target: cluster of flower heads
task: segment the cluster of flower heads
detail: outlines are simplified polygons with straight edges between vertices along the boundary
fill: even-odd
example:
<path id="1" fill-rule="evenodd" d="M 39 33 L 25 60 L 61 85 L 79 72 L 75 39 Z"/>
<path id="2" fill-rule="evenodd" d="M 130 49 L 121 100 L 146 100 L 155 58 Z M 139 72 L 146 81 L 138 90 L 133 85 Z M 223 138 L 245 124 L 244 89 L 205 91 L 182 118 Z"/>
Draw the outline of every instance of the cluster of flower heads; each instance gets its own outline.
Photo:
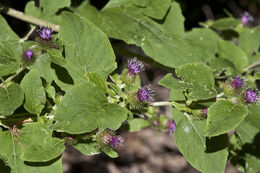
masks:
<path id="1" fill-rule="evenodd" d="M 115 132 L 113 130 L 107 129 L 105 129 L 97 133 L 97 142 L 103 151 L 104 150 L 108 150 L 115 149 L 121 145 L 122 145 L 124 141 L 122 137 L 118 135 L 115 135 Z"/>
<path id="2" fill-rule="evenodd" d="M 49 42 L 51 39 L 53 35 L 53 30 L 49 27 L 40 27 L 39 31 L 38 29 L 37 31 L 39 39 L 40 37 L 40 42 L 42 42 L 42 40 L 45 44 Z M 26 63 L 30 63 L 34 61 L 35 59 L 35 54 L 32 49 L 28 49 L 24 52 L 23 57 L 23 58 Z"/>
<path id="3" fill-rule="evenodd" d="M 138 90 L 134 96 L 137 102 L 146 103 L 150 103 L 153 99 L 154 94 L 153 90 L 152 90 L 150 85 L 147 85 L 142 88 L 138 89 Z M 139 73 L 144 70 L 144 64 L 140 61 L 135 58 L 133 58 L 128 60 L 128 74 L 130 74 L 130 78 L 134 77 Z"/>
<path id="4" fill-rule="evenodd" d="M 259 101 L 259 91 L 253 90 L 249 88 L 248 88 L 244 91 L 246 92 L 241 92 L 243 97 L 244 101 L 248 103 L 255 103 Z M 245 85 L 245 81 L 239 76 L 237 76 L 233 81 L 231 84 L 231 86 L 232 86 L 234 90 L 238 90 L 242 89 L 243 90 Z"/>

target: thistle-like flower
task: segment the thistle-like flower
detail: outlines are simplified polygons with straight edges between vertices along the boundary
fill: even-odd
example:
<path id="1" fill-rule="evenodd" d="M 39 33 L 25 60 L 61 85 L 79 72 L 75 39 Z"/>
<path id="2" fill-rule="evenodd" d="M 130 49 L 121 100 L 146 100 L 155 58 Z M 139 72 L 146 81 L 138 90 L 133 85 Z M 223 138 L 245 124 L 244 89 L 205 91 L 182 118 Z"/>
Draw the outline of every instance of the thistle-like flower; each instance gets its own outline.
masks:
<path id="1" fill-rule="evenodd" d="M 142 88 L 138 89 L 137 93 L 137 97 L 140 102 L 150 103 L 153 99 L 154 93 L 151 89 L 150 85 L 146 86 Z"/>
<path id="2" fill-rule="evenodd" d="M 156 120 L 154 120 L 153 123 L 154 126 L 158 126 L 159 124 L 160 123 Z"/>
<path id="3" fill-rule="evenodd" d="M 176 128 L 176 124 L 175 124 L 174 120 L 170 120 L 168 128 L 171 136 L 174 132 Z"/>
<path id="4" fill-rule="evenodd" d="M 53 35 L 53 30 L 49 27 L 40 27 L 39 31 L 38 29 L 38 33 L 39 37 L 43 40 L 47 40 L 46 41 L 51 39 Z"/>
<path id="5" fill-rule="evenodd" d="M 208 115 L 208 108 L 204 108 L 206 109 L 203 109 L 201 113 L 205 115 Z"/>
<path id="6" fill-rule="evenodd" d="M 232 84 L 231 84 L 234 89 L 239 88 L 245 87 L 244 86 L 244 80 L 239 77 L 241 76 L 237 76 L 233 81 Z"/>
<path id="7" fill-rule="evenodd" d="M 26 62 L 32 62 L 34 59 L 34 54 L 32 50 L 29 49 L 25 51 L 23 57 Z"/>
<path id="8" fill-rule="evenodd" d="M 256 103 L 258 101 L 259 97 L 259 93 L 256 91 L 251 90 L 253 89 L 247 89 L 245 95 L 245 100 L 249 103 Z"/>
<path id="9" fill-rule="evenodd" d="M 135 75 L 144 70 L 144 66 L 143 63 L 135 58 L 131 58 L 133 59 L 129 59 L 128 62 L 128 69 L 130 74 Z"/>
<path id="10" fill-rule="evenodd" d="M 253 21 L 254 20 L 252 16 L 247 12 L 245 12 L 241 15 L 241 19 L 240 19 L 243 24 L 246 24 Z"/>
<path id="11" fill-rule="evenodd" d="M 124 141 L 122 137 L 118 135 L 115 135 L 114 131 L 106 129 L 104 130 L 103 130 L 97 134 L 97 141 L 99 145 L 100 145 L 103 150 L 112 149 L 112 148 L 114 149 L 121 145 L 122 145 L 123 141 Z"/>

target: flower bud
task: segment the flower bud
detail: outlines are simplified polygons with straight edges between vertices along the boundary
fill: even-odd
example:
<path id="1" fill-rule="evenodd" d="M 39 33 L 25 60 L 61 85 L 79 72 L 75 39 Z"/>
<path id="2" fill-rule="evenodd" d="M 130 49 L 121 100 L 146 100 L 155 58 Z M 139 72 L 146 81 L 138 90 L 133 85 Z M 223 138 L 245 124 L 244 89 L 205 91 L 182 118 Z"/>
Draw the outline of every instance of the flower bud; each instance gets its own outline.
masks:
<path id="1" fill-rule="evenodd" d="M 258 102 L 259 98 L 259 93 L 250 89 L 247 89 L 245 94 L 245 98 L 246 102 L 250 103 L 254 103 Z"/>
<path id="2" fill-rule="evenodd" d="M 241 16 L 241 20 L 240 18 L 242 24 L 246 24 L 250 22 L 253 22 L 254 19 L 253 18 L 248 12 L 244 12 Z"/>
<path id="3" fill-rule="evenodd" d="M 147 86 L 146 86 L 142 88 L 138 89 L 137 94 L 137 98 L 140 102 L 149 103 L 153 100 L 154 93 L 151 89 L 151 86 L 149 85 Z"/>
<path id="4" fill-rule="evenodd" d="M 174 132 L 176 128 L 176 124 L 175 124 L 174 120 L 170 120 L 168 128 L 171 136 Z"/>
<path id="5" fill-rule="evenodd" d="M 237 76 L 233 81 L 232 84 L 231 84 L 234 89 L 240 88 L 244 87 L 244 80 L 239 77 L 241 76 Z"/>
<path id="6" fill-rule="evenodd" d="M 34 52 L 31 50 L 29 49 L 25 51 L 23 57 L 26 63 L 27 62 L 32 62 L 33 61 L 35 56 L 34 57 Z"/>
<path id="7" fill-rule="evenodd" d="M 144 66 L 143 63 L 135 58 L 131 59 L 129 59 L 128 62 L 128 70 L 130 74 L 135 75 L 144 70 Z"/>
<path id="8" fill-rule="evenodd" d="M 53 35 L 53 30 L 49 27 L 40 27 L 39 31 L 38 29 L 38 34 L 41 39 L 47 41 L 51 39 Z"/>
<path id="9" fill-rule="evenodd" d="M 115 135 L 114 131 L 106 129 L 101 131 L 97 134 L 97 141 L 100 146 L 103 150 L 112 149 L 114 149 L 121 145 L 122 145 L 123 141 L 123 138 L 121 136 L 117 135 Z"/>

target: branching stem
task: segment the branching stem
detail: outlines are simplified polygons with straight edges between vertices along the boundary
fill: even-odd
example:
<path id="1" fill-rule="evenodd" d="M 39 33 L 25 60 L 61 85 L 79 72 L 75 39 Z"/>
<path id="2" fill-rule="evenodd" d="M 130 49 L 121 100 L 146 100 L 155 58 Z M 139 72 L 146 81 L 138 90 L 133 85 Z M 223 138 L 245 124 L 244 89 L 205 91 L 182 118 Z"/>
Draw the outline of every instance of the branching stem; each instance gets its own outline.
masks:
<path id="1" fill-rule="evenodd" d="M 5 8 L 1 11 L 4 13 L 15 18 L 19 19 L 32 24 L 34 25 L 43 26 L 47 27 L 47 26 L 52 28 L 53 30 L 58 31 L 59 31 L 60 26 L 43 20 L 37 18 L 33 16 L 28 15 L 22 12 L 8 7 L 3 7 Z"/>

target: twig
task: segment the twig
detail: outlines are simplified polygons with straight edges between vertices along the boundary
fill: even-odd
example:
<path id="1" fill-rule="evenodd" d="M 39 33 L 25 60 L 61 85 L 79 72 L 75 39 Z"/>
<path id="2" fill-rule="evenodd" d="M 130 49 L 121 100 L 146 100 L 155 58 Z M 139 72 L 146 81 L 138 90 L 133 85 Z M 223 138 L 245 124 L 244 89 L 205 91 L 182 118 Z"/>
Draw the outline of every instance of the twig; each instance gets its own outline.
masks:
<path id="1" fill-rule="evenodd" d="M 51 27 L 53 30 L 58 31 L 59 31 L 60 26 L 43 20 L 37 18 L 33 16 L 28 15 L 20 11 L 7 7 L 5 7 L 3 11 L 2 9 L 2 12 L 8 15 L 13 17 L 24 21 L 32 24 L 40 26 Z"/>
<path id="2" fill-rule="evenodd" d="M 20 67 L 16 72 L 16 73 L 11 76 L 4 81 L 2 82 L 4 83 L 0 84 L 1 87 L 2 85 L 2 87 L 7 83 L 9 82 L 14 78 L 21 72 L 24 70 L 24 67 Z"/>
<path id="3" fill-rule="evenodd" d="M 172 102 L 164 101 L 160 101 L 162 102 L 156 102 L 149 104 L 152 106 L 172 106 Z"/>
<path id="4" fill-rule="evenodd" d="M 243 70 L 243 73 L 246 72 L 250 69 L 255 67 L 260 66 L 260 61 L 256 61 L 256 62 L 247 67 Z"/>
<path id="5" fill-rule="evenodd" d="M 26 36 L 19 40 L 19 43 L 26 41 L 30 36 L 32 34 L 36 27 L 32 27 L 28 33 L 27 32 Z"/>

